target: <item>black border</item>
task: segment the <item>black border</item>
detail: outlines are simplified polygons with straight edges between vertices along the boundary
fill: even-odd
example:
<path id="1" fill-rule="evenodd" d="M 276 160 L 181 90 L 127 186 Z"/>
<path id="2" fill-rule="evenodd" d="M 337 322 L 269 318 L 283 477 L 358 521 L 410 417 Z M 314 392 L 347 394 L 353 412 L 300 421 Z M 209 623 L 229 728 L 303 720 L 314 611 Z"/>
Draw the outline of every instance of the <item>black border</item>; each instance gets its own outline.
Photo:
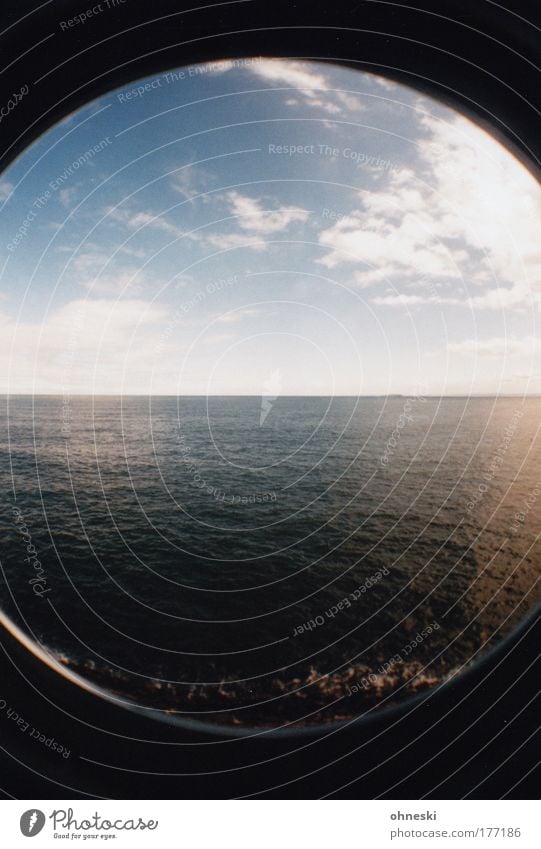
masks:
<path id="1" fill-rule="evenodd" d="M 226 798 L 257 794 L 266 798 L 314 798 L 329 794 L 344 798 L 460 798 L 539 797 L 535 735 L 540 723 L 538 698 L 540 623 L 537 612 L 503 646 L 465 676 L 409 706 L 376 715 L 371 721 L 295 735 L 263 735 L 238 739 L 160 723 L 94 697 L 45 668 L 7 632 L 1 632 L 0 667 L 1 695 L 29 721 L 73 747 L 67 762 L 0 722 L 0 782 L 3 798 Z M 8 0 L 0 10 L 0 104 L 26 84 L 30 92 L 0 128 L 0 170 L 49 126 L 84 103 L 126 82 L 177 66 L 219 58 L 258 55 L 302 57 L 344 62 L 411 83 L 443 98 L 491 128 L 536 174 L 541 158 L 540 107 L 541 5 L 523 0 L 501 4 L 488 0 L 416 0 L 397 3 L 386 0 L 310 0 L 243 0 L 222 3 L 131 0 L 88 23 L 63 33 L 58 23 L 93 5 L 85 0 Z M 114 764 L 104 768 L 90 761 Z M 140 777 L 139 769 L 154 773 Z"/>

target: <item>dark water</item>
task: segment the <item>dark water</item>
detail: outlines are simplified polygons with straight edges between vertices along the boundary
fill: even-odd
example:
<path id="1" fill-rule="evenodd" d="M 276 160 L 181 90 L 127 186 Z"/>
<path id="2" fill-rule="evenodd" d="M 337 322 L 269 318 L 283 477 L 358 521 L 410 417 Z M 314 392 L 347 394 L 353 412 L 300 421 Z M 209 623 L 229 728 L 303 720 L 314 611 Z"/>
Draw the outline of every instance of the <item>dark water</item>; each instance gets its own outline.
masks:
<path id="1" fill-rule="evenodd" d="M 3 576 L 0 599 L 8 615 L 69 666 L 116 692 L 148 705 L 233 723 L 278 723 L 300 718 L 305 722 L 347 716 L 445 680 L 500 640 L 539 598 L 541 496 L 540 443 L 541 399 L 489 398 L 280 398 L 264 407 L 257 397 L 169 398 L 15 397 L 1 401 L 0 424 Z"/>

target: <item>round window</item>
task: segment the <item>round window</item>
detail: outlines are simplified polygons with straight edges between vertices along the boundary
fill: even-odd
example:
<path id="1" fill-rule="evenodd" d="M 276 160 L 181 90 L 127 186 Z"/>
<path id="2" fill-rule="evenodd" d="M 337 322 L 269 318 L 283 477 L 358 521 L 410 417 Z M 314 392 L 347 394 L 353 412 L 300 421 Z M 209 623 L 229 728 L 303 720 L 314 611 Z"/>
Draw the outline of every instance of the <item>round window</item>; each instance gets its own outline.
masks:
<path id="1" fill-rule="evenodd" d="M 40 653 L 117 699 L 174 716 L 239 727 L 305 725 L 353 717 L 441 685 L 473 663 L 512 629 L 537 602 L 541 490 L 536 465 L 541 407 L 538 335 L 541 193 L 535 178 L 498 141 L 463 115 L 409 87 L 337 64 L 252 57 L 185 67 L 140 80 L 89 104 L 49 130 L 8 168 L 0 184 L 6 245 L 0 305 L 2 485 L 5 503 L 0 600 L 4 618 L 31 637 Z"/>

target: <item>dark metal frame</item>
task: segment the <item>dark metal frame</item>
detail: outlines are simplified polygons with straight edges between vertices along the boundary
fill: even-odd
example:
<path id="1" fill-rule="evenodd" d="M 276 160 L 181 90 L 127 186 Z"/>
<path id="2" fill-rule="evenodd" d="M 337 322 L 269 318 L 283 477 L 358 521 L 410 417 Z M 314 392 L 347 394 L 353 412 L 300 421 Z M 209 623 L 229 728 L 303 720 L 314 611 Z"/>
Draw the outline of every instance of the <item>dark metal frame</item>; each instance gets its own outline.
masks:
<path id="1" fill-rule="evenodd" d="M 390 709 L 376 711 L 350 722 L 294 731 L 234 733 L 199 723 L 179 723 L 162 716 L 160 723 L 141 708 L 115 704 L 110 697 L 85 689 L 47 665 L 10 629 L 0 627 L 0 694 L 21 717 L 71 749 L 68 760 L 23 735 L 0 717 L 0 785 L 6 797 L 57 799 L 92 796 L 116 798 L 217 798 L 249 795 L 312 798 L 332 793 L 342 797 L 437 798 L 493 798 L 505 795 L 537 799 L 535 734 L 540 722 L 538 696 L 540 624 L 538 610 L 493 651 L 451 682 Z M 79 106 L 117 86 L 155 72 L 210 59 L 256 55 L 300 57 L 333 61 L 382 73 L 436 95 L 475 118 L 503 140 L 537 176 L 541 153 L 539 74 L 541 9 L 526 0 L 510 0 L 503 6 L 490 0 L 419 0 L 410 2 L 319 0 L 249 0 L 221 3 L 156 0 L 151 4 L 131 0 L 69 33 L 59 33 L 59 23 L 87 7 L 71 0 L 53 0 L 43 3 L 7 0 L 0 14 L 0 42 L 5 70 L 0 76 L 1 103 L 27 82 L 31 90 L 1 129 L 0 170 L 46 129 Z"/>

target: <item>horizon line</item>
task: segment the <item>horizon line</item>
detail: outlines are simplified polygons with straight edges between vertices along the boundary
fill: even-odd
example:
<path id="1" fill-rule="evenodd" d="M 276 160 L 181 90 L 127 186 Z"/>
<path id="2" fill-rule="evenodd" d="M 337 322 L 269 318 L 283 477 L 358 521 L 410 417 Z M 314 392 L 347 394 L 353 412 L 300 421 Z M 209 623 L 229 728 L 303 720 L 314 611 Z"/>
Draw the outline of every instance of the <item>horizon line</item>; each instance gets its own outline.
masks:
<path id="1" fill-rule="evenodd" d="M 80 397 L 149 398 L 260 398 L 268 397 L 263 393 L 218 393 L 212 394 L 140 393 L 91 393 L 73 392 L 68 394 L 59 392 L 2 392 L 4 398 L 17 397 L 34 397 L 69 398 Z M 397 398 L 422 397 L 427 398 L 530 398 L 541 397 L 541 392 L 531 393 L 451 393 L 445 394 L 394 392 L 388 393 L 346 394 L 296 394 L 284 393 L 278 396 L 276 400 L 280 398 Z"/>

